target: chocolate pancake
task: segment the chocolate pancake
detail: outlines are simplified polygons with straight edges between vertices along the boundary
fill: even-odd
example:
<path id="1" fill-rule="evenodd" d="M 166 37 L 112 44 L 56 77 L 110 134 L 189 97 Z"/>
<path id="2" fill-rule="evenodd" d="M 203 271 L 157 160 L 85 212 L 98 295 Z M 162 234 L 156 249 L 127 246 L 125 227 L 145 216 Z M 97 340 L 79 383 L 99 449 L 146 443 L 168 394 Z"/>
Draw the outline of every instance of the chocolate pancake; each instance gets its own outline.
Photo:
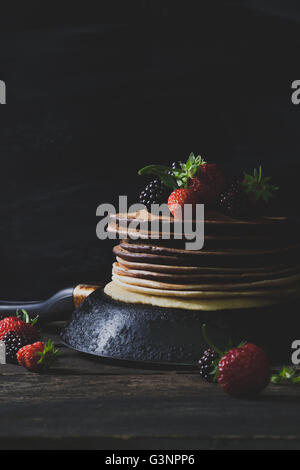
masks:
<path id="1" fill-rule="evenodd" d="M 242 249 L 261 248 L 278 248 L 282 246 L 283 240 L 272 237 L 256 236 L 258 237 L 250 236 L 240 236 L 240 237 L 228 235 L 215 236 L 205 234 L 204 247 L 206 249 L 238 248 Z M 161 238 L 153 240 L 154 239 L 141 238 L 137 239 L 122 239 L 121 243 L 126 249 L 126 245 L 134 245 L 138 246 L 142 244 L 147 245 L 152 245 L 154 244 L 159 247 L 185 249 L 186 240 L 184 239 L 179 240 L 173 239 L 166 240 Z M 300 239 L 289 237 L 289 239 L 285 240 L 285 244 L 295 243 Z M 163 235 L 160 232 L 160 237 Z"/>
<path id="2" fill-rule="evenodd" d="M 208 249 L 206 245 L 200 250 L 187 250 L 183 248 L 178 248 L 167 246 L 162 242 L 158 244 L 154 241 L 147 241 L 147 243 L 142 242 L 136 243 L 134 240 L 121 240 L 121 247 L 128 251 L 139 253 L 147 253 L 186 256 L 199 256 L 206 252 L 211 253 L 226 253 L 235 255 L 235 253 L 238 255 L 251 253 L 255 255 L 259 255 L 272 253 L 273 254 L 291 249 L 296 249 L 300 250 L 300 243 L 289 245 L 283 248 L 282 246 L 272 247 L 269 246 L 264 248 L 249 248 L 248 246 L 244 248 L 240 248 L 234 245 L 230 248 L 223 251 L 217 247 L 215 250 Z"/>
<path id="3" fill-rule="evenodd" d="M 119 257 L 128 261 L 144 262 L 154 264 L 161 264 L 185 266 L 230 266 L 234 267 L 243 266 L 258 266 L 262 267 L 284 263 L 287 267 L 293 265 L 293 261 L 299 257 L 300 249 L 300 244 L 297 245 L 278 249 L 250 250 L 209 250 L 191 251 L 174 249 L 174 248 L 157 247 L 154 245 L 142 245 L 135 249 L 129 245 L 125 247 L 120 245 L 114 247 L 114 254 Z"/>
<path id="4" fill-rule="evenodd" d="M 233 234 L 236 236 L 244 235 L 267 236 L 274 237 L 278 236 L 278 238 L 288 234 L 293 235 L 299 234 L 300 228 L 298 223 L 294 219 L 285 217 L 261 217 L 254 219 L 234 219 L 225 215 L 215 212 L 205 212 L 205 232 L 207 235 L 224 234 Z M 138 224 L 146 221 L 149 223 L 149 231 L 151 219 L 157 221 L 159 229 L 158 233 L 163 232 L 163 224 L 170 221 L 170 225 L 171 233 L 174 233 L 174 218 L 156 217 L 146 211 L 142 211 L 125 214 L 121 214 L 111 215 L 110 219 L 111 221 L 110 228 L 116 230 L 124 230 L 133 220 L 137 225 L 133 231 L 140 232 Z M 197 225 L 195 221 L 192 221 L 192 230 L 194 231 Z M 146 234 L 141 230 L 144 235 Z"/>

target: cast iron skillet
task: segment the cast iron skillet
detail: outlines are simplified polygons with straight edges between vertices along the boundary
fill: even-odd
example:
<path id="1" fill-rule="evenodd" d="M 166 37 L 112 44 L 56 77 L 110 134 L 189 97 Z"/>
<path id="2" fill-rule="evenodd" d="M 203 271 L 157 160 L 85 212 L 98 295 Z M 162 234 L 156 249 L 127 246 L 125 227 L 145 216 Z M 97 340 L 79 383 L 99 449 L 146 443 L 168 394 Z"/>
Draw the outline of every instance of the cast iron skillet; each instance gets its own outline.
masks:
<path id="1" fill-rule="evenodd" d="M 291 345 L 300 330 L 299 303 L 294 301 L 270 307 L 219 311 L 192 311 L 180 309 L 166 308 L 135 304 L 129 304 L 113 300 L 105 294 L 102 289 L 95 285 L 80 285 L 62 290 L 46 301 L 18 303 L 5 302 L 0 304 L 0 314 L 15 314 L 16 309 L 24 308 L 31 314 L 39 313 L 41 322 L 70 319 L 66 326 L 62 329 L 61 338 L 65 345 L 93 358 L 119 365 L 165 369 L 188 369 L 195 368 L 198 360 L 207 346 L 201 333 L 201 328 L 204 322 L 211 340 L 223 349 L 230 337 L 235 345 L 243 340 L 255 343 L 263 348 L 268 354 L 272 364 L 290 363 L 292 350 Z"/>
<path id="2" fill-rule="evenodd" d="M 255 343 L 266 351 L 273 365 L 291 362 L 291 344 L 296 338 L 300 325 L 298 312 L 300 303 L 294 300 L 287 303 L 267 307 L 218 311 L 193 311 L 136 304 L 129 304 L 113 300 L 105 294 L 102 289 L 98 289 L 89 296 L 73 313 L 71 320 L 62 330 L 61 337 L 66 345 L 79 351 L 110 360 L 123 362 L 127 365 L 144 366 L 153 368 L 184 369 L 194 368 L 207 345 L 204 340 L 201 329 L 203 324 L 207 325 L 208 334 L 212 341 L 221 348 L 225 349 L 230 338 L 236 346 L 243 340 Z"/>

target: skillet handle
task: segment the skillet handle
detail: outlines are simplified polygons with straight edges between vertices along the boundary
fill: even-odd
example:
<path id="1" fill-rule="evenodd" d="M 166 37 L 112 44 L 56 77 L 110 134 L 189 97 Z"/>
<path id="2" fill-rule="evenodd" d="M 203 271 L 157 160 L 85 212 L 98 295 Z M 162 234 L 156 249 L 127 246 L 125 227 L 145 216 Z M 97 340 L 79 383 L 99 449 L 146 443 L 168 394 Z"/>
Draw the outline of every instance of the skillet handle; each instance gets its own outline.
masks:
<path id="1" fill-rule="evenodd" d="M 39 315 L 39 323 L 44 323 L 56 320 L 65 320 L 69 318 L 74 309 L 78 307 L 83 301 L 89 295 L 101 286 L 97 285 L 80 284 L 80 285 L 70 287 L 61 290 L 48 299 L 43 301 L 16 301 L 10 302 L 0 301 L 0 319 L 10 315 L 15 315 L 17 310 L 25 309 L 31 318 L 36 315 Z"/>
<path id="2" fill-rule="evenodd" d="M 103 283 L 102 285 L 98 284 L 99 285 L 84 284 L 80 284 L 76 286 L 75 285 L 73 292 L 74 307 L 77 308 L 85 299 L 87 297 L 96 290 L 101 287 L 103 287 Z"/>

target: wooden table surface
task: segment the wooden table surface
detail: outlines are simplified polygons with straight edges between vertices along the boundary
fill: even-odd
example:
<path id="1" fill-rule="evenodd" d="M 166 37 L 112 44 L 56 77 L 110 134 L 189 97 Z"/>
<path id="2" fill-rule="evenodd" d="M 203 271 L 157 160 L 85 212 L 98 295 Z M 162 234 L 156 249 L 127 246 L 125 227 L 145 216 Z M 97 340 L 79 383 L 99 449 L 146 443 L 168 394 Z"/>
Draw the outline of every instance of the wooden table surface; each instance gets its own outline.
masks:
<path id="1" fill-rule="evenodd" d="M 60 366 L 42 375 L 29 372 L 17 365 L 1 365 L 0 412 L 1 419 L 0 432 L 0 449 L 128 449 L 133 450 L 148 449 L 300 449 L 300 386 L 269 386 L 260 398 L 252 401 L 229 398 L 216 384 L 208 384 L 201 380 L 197 372 L 172 372 L 131 369 L 104 364 L 61 346 L 58 334 L 61 324 L 52 324 L 44 331 L 45 337 L 54 339 L 62 352 Z"/>

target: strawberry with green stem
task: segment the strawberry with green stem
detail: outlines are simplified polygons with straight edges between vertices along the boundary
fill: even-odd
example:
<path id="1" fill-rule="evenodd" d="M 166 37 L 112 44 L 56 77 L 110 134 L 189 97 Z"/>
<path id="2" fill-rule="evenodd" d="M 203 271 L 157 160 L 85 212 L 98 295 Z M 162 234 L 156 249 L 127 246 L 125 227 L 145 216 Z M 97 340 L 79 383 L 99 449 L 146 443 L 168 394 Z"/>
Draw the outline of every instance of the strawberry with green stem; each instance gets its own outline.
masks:
<path id="1" fill-rule="evenodd" d="M 278 190 L 278 188 L 270 183 L 271 177 L 264 177 L 263 175 L 262 166 L 260 165 L 258 169 L 256 167 L 253 171 L 253 175 L 244 173 L 244 179 L 241 184 L 242 187 L 246 194 L 248 194 L 253 202 L 255 203 L 263 201 L 264 203 L 268 203 L 270 199 L 274 196 L 274 192 Z"/>
<path id="2" fill-rule="evenodd" d="M 271 177 L 265 177 L 264 178 L 261 165 L 259 168 L 253 170 L 253 174 L 244 173 L 244 179 L 233 181 L 220 195 L 218 199 L 218 209 L 223 213 L 232 217 L 251 217 L 259 215 L 266 209 L 269 202 L 278 188 L 270 183 Z"/>
<path id="3" fill-rule="evenodd" d="M 214 359 L 211 365 L 211 374 L 223 389 L 227 393 L 235 397 L 246 398 L 250 398 L 259 394 L 268 384 L 270 380 L 270 368 L 269 361 L 265 352 L 257 346 L 251 343 L 242 343 L 237 347 L 233 349 L 231 343 L 225 352 L 223 352 L 214 346 L 208 339 L 206 334 L 205 325 L 203 325 L 203 335 L 210 348 L 218 354 L 218 357 Z"/>
<path id="4" fill-rule="evenodd" d="M 17 356 L 18 363 L 27 369 L 33 372 L 41 372 L 47 370 L 51 366 L 57 363 L 58 357 L 60 354 L 59 350 L 54 348 L 53 342 L 49 340 L 46 344 L 42 342 L 37 342 L 23 347 L 18 351 Z"/>

